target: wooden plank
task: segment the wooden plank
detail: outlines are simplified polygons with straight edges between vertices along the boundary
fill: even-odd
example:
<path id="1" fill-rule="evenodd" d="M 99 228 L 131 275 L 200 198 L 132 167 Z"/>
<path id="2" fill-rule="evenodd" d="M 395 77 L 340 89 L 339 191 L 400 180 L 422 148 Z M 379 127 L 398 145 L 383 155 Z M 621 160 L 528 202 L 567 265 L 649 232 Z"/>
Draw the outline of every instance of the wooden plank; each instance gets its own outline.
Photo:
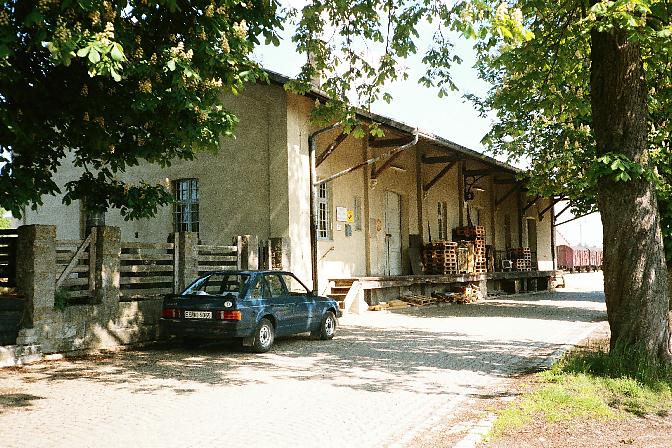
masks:
<path id="1" fill-rule="evenodd" d="M 495 209 L 496 208 L 500 205 L 512 194 L 516 191 L 520 189 L 521 185 L 519 184 L 515 184 L 503 197 L 496 201 L 495 205 Z"/>
<path id="2" fill-rule="evenodd" d="M 121 254 L 120 257 L 121 260 L 140 261 L 173 261 L 173 254 Z"/>
<path id="3" fill-rule="evenodd" d="M 131 289 L 127 288 L 125 289 L 121 289 L 120 293 L 121 297 L 126 298 L 138 298 L 172 294 L 172 287 L 166 288 L 158 288 L 136 289 Z"/>
<path id="4" fill-rule="evenodd" d="M 221 270 L 223 271 L 234 270 L 238 269 L 236 264 L 231 264 L 229 265 L 199 265 L 199 272 L 204 271 L 202 270 L 209 271 L 217 271 Z"/>
<path id="5" fill-rule="evenodd" d="M 83 254 L 85 249 L 87 248 L 91 241 L 91 234 L 82 243 L 70 262 L 63 271 L 59 277 L 56 282 L 56 287 L 59 287 L 63 281 L 69 274 L 74 267 L 79 261 L 79 257 Z"/>
<path id="6" fill-rule="evenodd" d="M 121 250 L 128 249 L 152 249 L 161 250 L 170 249 L 174 249 L 174 243 L 158 243 L 136 242 L 123 242 L 121 245 Z"/>
<path id="7" fill-rule="evenodd" d="M 456 162 L 462 160 L 459 155 L 455 154 L 456 155 L 444 156 L 432 156 L 422 155 L 421 160 L 422 164 L 440 164 L 451 163 Z"/>
<path id="8" fill-rule="evenodd" d="M 159 272 L 173 272 L 173 266 L 169 264 L 163 265 L 153 265 L 124 265 L 120 266 L 120 272 L 125 273 L 133 272 L 136 273 Z"/>
<path id="9" fill-rule="evenodd" d="M 237 256 L 229 255 L 230 256 L 218 255 L 200 255 L 199 253 L 198 260 L 199 263 L 206 262 L 226 262 L 237 263 Z"/>
<path id="10" fill-rule="evenodd" d="M 210 251 L 226 253 L 233 252 L 234 254 L 238 250 L 237 246 L 233 245 L 226 246 L 212 245 L 198 245 L 198 248 L 199 252 L 204 251 Z"/>
<path id="11" fill-rule="evenodd" d="M 128 277 L 120 276 L 120 285 L 141 284 L 146 284 L 173 283 L 173 275 L 169 276 L 158 276 L 136 277 Z"/>
<path id="12" fill-rule="evenodd" d="M 403 153 L 399 152 L 387 159 L 379 169 L 376 169 L 376 166 L 374 162 L 371 172 L 371 179 L 377 179 L 379 175 L 383 173 L 386 169 L 388 169 L 397 158 Z"/>
<path id="13" fill-rule="evenodd" d="M 320 154 L 318 156 L 316 160 L 316 167 L 319 167 L 338 147 L 347 137 L 349 135 L 345 132 L 341 132 L 331 144 Z"/>
<path id="14" fill-rule="evenodd" d="M 11 235 L 18 236 L 18 230 L 16 229 L 0 229 L 0 235 Z"/>
<path id="15" fill-rule="evenodd" d="M 401 138 L 381 139 L 369 138 L 369 148 L 383 148 L 401 146 L 409 143 L 414 140 L 407 137 L 403 137 Z"/>

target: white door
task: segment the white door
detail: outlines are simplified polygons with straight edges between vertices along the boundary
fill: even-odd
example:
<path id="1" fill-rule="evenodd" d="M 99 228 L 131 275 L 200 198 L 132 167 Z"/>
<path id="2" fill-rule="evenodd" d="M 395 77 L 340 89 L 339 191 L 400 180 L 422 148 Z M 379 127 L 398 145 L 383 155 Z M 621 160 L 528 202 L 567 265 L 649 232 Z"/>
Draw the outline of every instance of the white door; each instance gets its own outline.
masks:
<path id="1" fill-rule="evenodd" d="M 401 202 L 400 197 L 397 193 L 391 192 L 385 192 L 385 230 L 386 234 L 385 238 L 386 244 L 386 275 L 402 275 L 401 239 Z"/>

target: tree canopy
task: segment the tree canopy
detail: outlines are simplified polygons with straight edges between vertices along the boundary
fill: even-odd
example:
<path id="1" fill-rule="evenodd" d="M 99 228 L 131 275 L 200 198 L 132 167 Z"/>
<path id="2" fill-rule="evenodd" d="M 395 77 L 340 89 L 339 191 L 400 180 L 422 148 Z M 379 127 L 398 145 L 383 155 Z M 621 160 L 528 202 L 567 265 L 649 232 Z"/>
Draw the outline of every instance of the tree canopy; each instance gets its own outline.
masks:
<path id="1" fill-rule="evenodd" d="M 51 177 L 68 156 L 81 171 L 81 176 L 65 185 L 64 202 L 83 199 L 89 209 L 102 211 L 115 206 L 128 219 L 154 215 L 158 206 L 171 202 L 172 196 L 163 186 L 144 183 L 130 184 L 121 180 L 120 174 L 129 167 L 145 162 L 168 165 L 175 159 L 192 159 L 198 150 L 217 150 L 220 138 L 233 135 L 237 118 L 221 106 L 221 95 L 226 92 L 237 93 L 244 85 L 266 75 L 248 56 L 260 37 L 276 42 L 281 23 L 276 0 L 117 0 L 7 0 L 0 7 L 0 123 L 0 205 L 19 217 L 24 205 L 41 205 L 41 195 L 61 192 Z"/>

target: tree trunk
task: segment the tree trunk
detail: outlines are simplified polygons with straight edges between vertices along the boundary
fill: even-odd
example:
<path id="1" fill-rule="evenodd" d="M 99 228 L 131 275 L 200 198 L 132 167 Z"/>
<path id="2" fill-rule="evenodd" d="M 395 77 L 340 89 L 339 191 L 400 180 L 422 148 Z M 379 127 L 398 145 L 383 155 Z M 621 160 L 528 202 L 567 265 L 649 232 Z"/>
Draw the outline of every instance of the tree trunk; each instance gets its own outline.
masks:
<path id="1" fill-rule="evenodd" d="M 641 347 L 652 357 L 670 362 L 670 332 L 668 312 L 668 290 L 667 273 L 654 184 L 643 179 L 635 179 L 629 182 L 615 182 L 607 177 L 598 180 L 598 205 L 603 221 L 605 295 L 611 334 L 611 346 Z M 596 140 L 598 156 L 610 152 L 624 154 L 632 160 L 646 165 L 648 161 L 647 93 L 639 44 L 628 40 L 625 32 L 600 33 L 594 30 L 591 34 L 591 93 L 593 128 Z"/>

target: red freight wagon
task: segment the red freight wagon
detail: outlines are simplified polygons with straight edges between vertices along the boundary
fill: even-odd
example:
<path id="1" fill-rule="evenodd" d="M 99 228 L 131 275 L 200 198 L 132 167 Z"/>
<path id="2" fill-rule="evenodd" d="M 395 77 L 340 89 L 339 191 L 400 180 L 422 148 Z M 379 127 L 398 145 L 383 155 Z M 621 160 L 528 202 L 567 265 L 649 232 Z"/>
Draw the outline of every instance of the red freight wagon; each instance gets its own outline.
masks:
<path id="1" fill-rule="evenodd" d="M 574 250 L 570 246 L 566 245 L 558 245 L 556 247 L 557 265 L 559 269 L 569 270 L 573 269 L 574 265 L 574 261 L 573 254 Z"/>

